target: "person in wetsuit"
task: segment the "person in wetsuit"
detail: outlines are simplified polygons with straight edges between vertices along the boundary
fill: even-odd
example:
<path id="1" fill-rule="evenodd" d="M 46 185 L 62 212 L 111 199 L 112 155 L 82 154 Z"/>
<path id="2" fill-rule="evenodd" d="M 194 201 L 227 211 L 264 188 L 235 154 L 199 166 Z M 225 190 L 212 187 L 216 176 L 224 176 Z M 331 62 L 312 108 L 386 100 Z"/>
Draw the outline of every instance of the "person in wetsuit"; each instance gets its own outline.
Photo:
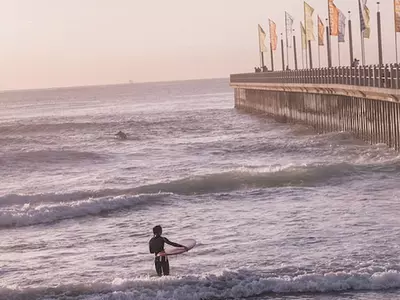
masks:
<path id="1" fill-rule="evenodd" d="M 176 243 L 170 241 L 166 238 L 161 236 L 162 232 L 162 228 L 159 224 L 153 228 L 153 233 L 154 235 L 149 242 L 149 247 L 150 253 L 155 253 L 155 268 L 158 276 L 166 275 L 165 276 L 169 275 L 169 265 L 168 256 L 158 255 L 164 253 L 164 247 L 165 243 L 166 243 L 174 247 L 182 247 L 186 249 L 186 247 Z"/>
<path id="2" fill-rule="evenodd" d="M 115 136 L 122 140 L 126 140 L 127 138 L 127 134 L 121 131 L 120 131 L 116 134 L 115 135 Z"/>

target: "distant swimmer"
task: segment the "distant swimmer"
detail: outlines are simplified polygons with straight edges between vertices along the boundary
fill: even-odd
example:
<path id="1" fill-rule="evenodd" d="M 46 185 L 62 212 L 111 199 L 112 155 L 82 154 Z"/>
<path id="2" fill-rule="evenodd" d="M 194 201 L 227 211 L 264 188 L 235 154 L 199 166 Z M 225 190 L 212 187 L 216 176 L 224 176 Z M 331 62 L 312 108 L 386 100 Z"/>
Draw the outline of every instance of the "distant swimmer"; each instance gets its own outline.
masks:
<path id="1" fill-rule="evenodd" d="M 115 134 L 119 139 L 126 140 L 127 138 L 127 134 L 121 131 L 120 131 L 116 134 Z"/>
<path id="2" fill-rule="evenodd" d="M 149 247 L 150 253 L 155 253 L 155 268 L 158 276 L 165 276 L 169 275 L 169 265 L 168 256 L 163 256 L 165 243 L 166 243 L 174 247 L 179 247 L 187 249 L 186 247 L 176 243 L 170 241 L 166 238 L 161 236 L 162 234 L 162 228 L 159 224 L 153 228 L 153 233 L 154 235 L 149 242 Z"/>

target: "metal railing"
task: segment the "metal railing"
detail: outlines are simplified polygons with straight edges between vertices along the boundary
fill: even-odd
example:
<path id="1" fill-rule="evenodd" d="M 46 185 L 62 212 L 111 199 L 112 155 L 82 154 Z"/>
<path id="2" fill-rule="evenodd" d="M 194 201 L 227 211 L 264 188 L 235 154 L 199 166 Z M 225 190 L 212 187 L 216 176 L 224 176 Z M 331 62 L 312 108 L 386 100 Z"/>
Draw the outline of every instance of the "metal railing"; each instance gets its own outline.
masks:
<path id="1" fill-rule="evenodd" d="M 253 73 L 233 74 L 230 77 L 230 83 L 273 83 L 316 84 L 334 84 L 358 86 L 395 89 L 400 89 L 400 64 L 388 64 L 386 65 L 374 65 L 354 67 L 317 68 L 313 69 L 295 70 Z"/>

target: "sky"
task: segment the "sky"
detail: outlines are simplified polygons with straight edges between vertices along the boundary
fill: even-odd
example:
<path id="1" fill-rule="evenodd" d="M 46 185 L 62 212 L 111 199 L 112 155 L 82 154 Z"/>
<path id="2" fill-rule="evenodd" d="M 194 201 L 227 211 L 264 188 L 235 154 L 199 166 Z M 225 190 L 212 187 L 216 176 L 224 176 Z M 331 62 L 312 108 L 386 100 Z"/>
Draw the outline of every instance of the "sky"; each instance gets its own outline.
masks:
<path id="1" fill-rule="evenodd" d="M 276 22 L 279 33 L 284 31 L 284 12 L 288 11 L 295 19 L 295 27 L 298 35 L 299 23 L 303 18 L 303 2 L 299 0 L 76 0 L 0 0 L 0 90 L 43 88 L 138 82 L 145 82 L 227 77 L 232 73 L 252 72 L 260 63 L 257 24 L 261 24 L 268 33 L 268 18 Z M 393 0 L 380 0 L 383 25 L 384 62 L 395 62 Z M 343 12 L 352 11 L 355 57 L 361 59 L 358 11 L 358 0 L 335 0 L 336 4 Z M 367 64 L 378 63 L 377 44 L 376 16 L 377 8 L 376 1 L 369 0 L 368 4 L 371 11 L 371 40 L 366 40 Z M 315 15 L 320 14 L 324 21 L 327 16 L 327 0 L 308 0 L 309 4 L 315 8 Z M 341 64 L 349 64 L 348 43 L 341 45 Z M 338 65 L 337 38 L 333 36 L 333 64 Z M 281 68 L 281 52 L 279 47 L 274 54 L 276 67 Z M 326 65 L 326 48 L 320 47 L 321 65 Z M 318 66 L 318 52 L 315 41 L 313 45 L 314 66 Z M 289 65 L 293 64 L 293 56 L 290 52 Z M 269 65 L 269 53 L 264 62 Z M 301 67 L 300 48 L 298 58 Z M 298 49 L 300 46 L 300 37 L 298 37 Z"/>

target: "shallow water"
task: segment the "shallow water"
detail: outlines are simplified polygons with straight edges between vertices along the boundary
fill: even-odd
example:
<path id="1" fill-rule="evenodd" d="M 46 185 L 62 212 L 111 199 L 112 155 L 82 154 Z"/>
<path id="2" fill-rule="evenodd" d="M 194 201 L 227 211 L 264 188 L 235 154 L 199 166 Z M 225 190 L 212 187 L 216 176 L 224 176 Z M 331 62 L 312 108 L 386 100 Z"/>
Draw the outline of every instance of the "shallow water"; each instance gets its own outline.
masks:
<path id="1" fill-rule="evenodd" d="M 394 299 L 400 296 L 399 228 L 400 190 L 398 183 L 400 164 L 398 154 L 382 145 L 366 145 L 346 133 L 317 134 L 303 126 L 278 123 L 264 116 L 246 114 L 233 109 L 233 94 L 226 80 L 180 82 L 0 93 L 0 232 L 2 236 L 0 247 L 0 299 L 351 299 Z M 154 276 L 153 257 L 147 251 L 152 227 L 158 224 L 163 226 L 165 235 L 173 241 L 195 238 L 199 244 L 188 253 L 170 258 L 172 276 L 160 279 Z M 113 135 L 120 130 L 128 133 L 128 140 L 120 141 Z"/>

